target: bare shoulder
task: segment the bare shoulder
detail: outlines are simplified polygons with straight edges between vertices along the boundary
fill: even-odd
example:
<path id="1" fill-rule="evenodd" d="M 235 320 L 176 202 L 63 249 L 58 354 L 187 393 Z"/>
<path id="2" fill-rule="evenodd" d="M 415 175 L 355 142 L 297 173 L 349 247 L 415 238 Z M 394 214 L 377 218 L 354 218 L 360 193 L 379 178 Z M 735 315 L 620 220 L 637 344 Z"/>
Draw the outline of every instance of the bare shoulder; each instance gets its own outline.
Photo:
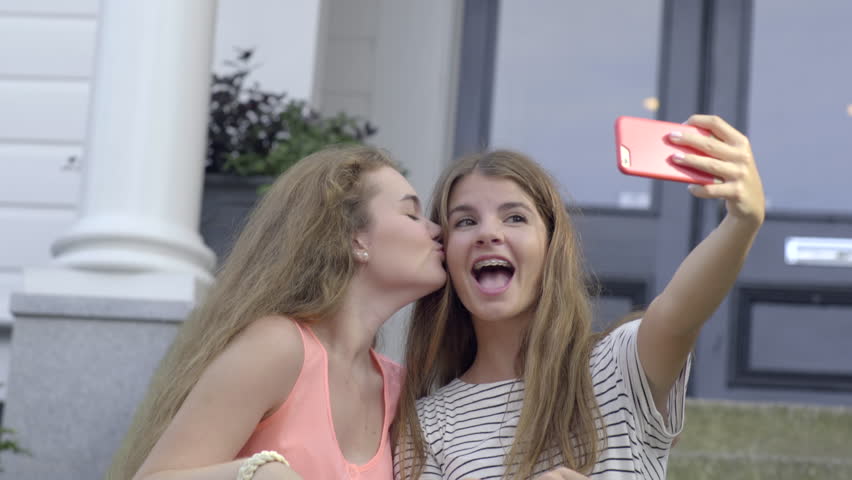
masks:
<path id="1" fill-rule="evenodd" d="M 295 320 L 285 316 L 270 315 L 258 319 L 253 322 L 233 340 L 233 344 L 237 348 L 257 351 L 257 356 L 269 362 L 283 361 L 288 363 L 294 360 L 301 362 L 304 350 L 301 332 Z"/>
<path id="2" fill-rule="evenodd" d="M 260 421 L 281 405 L 292 391 L 301 371 L 304 355 L 301 335 L 298 325 L 288 318 L 271 316 L 255 320 L 228 343 L 203 371 L 154 447 L 137 475 L 139 479 L 153 472 L 205 466 L 231 461 L 250 437 Z"/>
<path id="3" fill-rule="evenodd" d="M 257 319 L 235 338 L 223 354 L 224 359 L 229 365 L 233 365 L 240 372 L 234 372 L 255 380 L 257 388 L 265 390 L 272 389 L 269 393 L 274 397 L 286 397 L 298 378 L 304 360 L 304 346 L 300 329 L 294 320 L 283 316 L 268 316 Z M 267 381 L 272 377 L 276 378 L 274 382 Z"/>
<path id="4" fill-rule="evenodd" d="M 233 405 L 241 404 L 243 410 L 251 408 L 259 420 L 278 408 L 286 399 L 293 388 L 301 371 L 304 355 L 304 349 L 299 328 L 293 320 L 282 316 L 267 316 L 253 321 L 242 331 L 230 340 L 222 352 L 216 356 L 202 374 L 194 389 L 206 397 L 215 396 L 216 401 L 226 402 L 231 401 Z M 250 400 L 246 399 L 246 392 L 251 392 Z"/>

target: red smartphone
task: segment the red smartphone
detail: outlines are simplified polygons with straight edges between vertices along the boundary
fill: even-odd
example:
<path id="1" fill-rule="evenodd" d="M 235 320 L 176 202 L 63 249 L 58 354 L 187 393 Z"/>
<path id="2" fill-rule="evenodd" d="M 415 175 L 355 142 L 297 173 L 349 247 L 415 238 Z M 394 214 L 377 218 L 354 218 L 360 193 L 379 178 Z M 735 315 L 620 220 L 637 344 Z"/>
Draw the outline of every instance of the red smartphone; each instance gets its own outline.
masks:
<path id="1" fill-rule="evenodd" d="M 707 184 L 720 183 L 721 180 L 705 172 L 676 164 L 672 160 L 672 155 L 679 151 L 701 155 L 704 153 L 691 148 L 672 144 L 668 136 L 672 131 L 693 132 L 708 136 L 713 135 L 705 129 L 689 125 L 635 117 L 619 116 L 615 122 L 616 150 L 619 170 L 625 174 L 664 180 L 698 184 Z"/>

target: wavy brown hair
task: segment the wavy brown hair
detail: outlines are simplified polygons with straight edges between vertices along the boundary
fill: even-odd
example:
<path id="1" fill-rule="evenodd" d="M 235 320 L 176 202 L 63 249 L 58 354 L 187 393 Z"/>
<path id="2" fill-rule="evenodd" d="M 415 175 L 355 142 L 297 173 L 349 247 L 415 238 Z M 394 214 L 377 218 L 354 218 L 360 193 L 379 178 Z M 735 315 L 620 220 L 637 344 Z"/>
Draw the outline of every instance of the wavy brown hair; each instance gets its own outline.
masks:
<path id="1" fill-rule="evenodd" d="M 255 208 L 206 297 L 184 323 L 153 378 L 148 391 L 136 414 L 121 449 L 117 452 L 107 479 L 127 480 L 135 474 L 206 368 L 240 332 L 257 319 L 269 315 L 284 315 L 301 322 L 314 322 L 334 313 L 341 305 L 344 295 L 357 267 L 352 248 L 353 234 L 368 228 L 370 221 L 366 205 L 376 190 L 363 180 L 364 174 L 386 167 L 397 168 L 395 162 L 383 151 L 367 146 L 330 147 L 304 158 L 276 180 Z"/>
<path id="2" fill-rule="evenodd" d="M 594 396 L 590 368 L 590 355 L 597 336 L 592 333 L 591 310 L 588 283 L 582 267 L 581 254 L 576 234 L 554 180 L 546 171 L 531 159 L 517 152 L 498 150 L 468 156 L 447 168 L 436 186 L 431 203 L 431 219 L 447 231 L 449 199 L 454 187 L 459 180 L 475 172 L 485 176 L 512 180 L 532 199 L 547 229 L 548 245 L 534 315 L 526 329 L 517 360 L 520 378 L 525 382 L 525 395 L 514 443 L 506 457 L 507 477 L 529 478 L 542 458 L 550 461 L 557 450 L 561 455 L 561 464 L 583 473 L 589 473 L 597 461 L 603 440 L 598 431 L 599 408 Z M 414 307 L 407 337 L 406 364 L 409 368 L 400 403 L 400 409 L 394 433 L 395 443 L 399 446 L 401 471 L 410 478 L 419 478 L 425 462 L 425 441 L 416 412 L 416 400 L 428 395 L 461 375 L 472 365 L 477 349 L 475 333 L 470 314 L 459 299 L 450 281 L 441 289 L 419 300 Z"/>

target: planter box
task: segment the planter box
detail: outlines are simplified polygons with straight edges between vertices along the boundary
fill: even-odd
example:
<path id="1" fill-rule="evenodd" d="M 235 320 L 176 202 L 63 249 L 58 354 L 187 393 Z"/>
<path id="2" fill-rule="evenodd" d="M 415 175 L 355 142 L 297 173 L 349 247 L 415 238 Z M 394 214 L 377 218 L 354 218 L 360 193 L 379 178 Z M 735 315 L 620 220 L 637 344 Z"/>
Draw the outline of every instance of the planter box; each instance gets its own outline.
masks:
<path id="1" fill-rule="evenodd" d="M 273 177 L 244 177 L 221 174 L 206 174 L 203 193 L 200 232 L 206 244 L 213 250 L 217 257 L 217 265 L 221 265 L 222 261 L 229 252 L 237 236 L 247 220 L 248 215 L 258 200 L 258 188 L 273 181 Z"/>

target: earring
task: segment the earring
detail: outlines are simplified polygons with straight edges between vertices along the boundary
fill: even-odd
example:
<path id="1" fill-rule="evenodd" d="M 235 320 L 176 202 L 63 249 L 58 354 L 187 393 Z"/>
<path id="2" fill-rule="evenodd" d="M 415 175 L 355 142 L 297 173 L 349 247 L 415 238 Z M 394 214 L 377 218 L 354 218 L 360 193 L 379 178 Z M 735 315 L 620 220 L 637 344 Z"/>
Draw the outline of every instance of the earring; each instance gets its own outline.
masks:
<path id="1" fill-rule="evenodd" d="M 362 262 L 367 262 L 369 258 L 369 256 L 368 252 L 364 251 L 360 251 L 358 252 L 357 253 L 358 259 Z"/>

